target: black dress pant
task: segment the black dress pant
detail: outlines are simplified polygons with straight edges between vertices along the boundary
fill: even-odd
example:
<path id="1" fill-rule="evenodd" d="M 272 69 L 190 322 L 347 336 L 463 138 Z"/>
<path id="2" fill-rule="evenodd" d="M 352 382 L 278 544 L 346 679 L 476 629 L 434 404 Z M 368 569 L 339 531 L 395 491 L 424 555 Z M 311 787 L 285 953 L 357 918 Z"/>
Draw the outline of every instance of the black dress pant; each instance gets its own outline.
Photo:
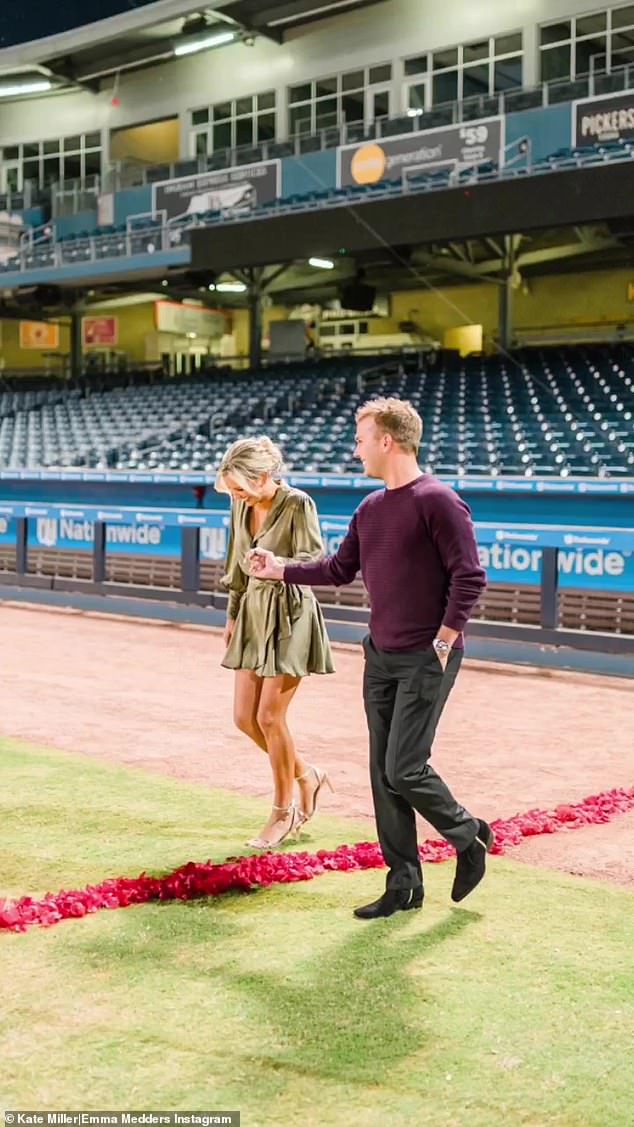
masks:
<path id="1" fill-rule="evenodd" d="M 436 831 L 460 851 L 472 843 L 478 830 L 477 820 L 456 801 L 446 784 L 428 763 L 438 722 L 462 662 L 462 651 L 452 650 L 444 673 L 433 647 L 418 651 L 378 651 L 369 636 L 364 639 L 365 662 L 364 683 L 364 701 L 370 737 L 370 773 L 378 837 L 388 869 L 387 889 L 407 890 L 422 885 L 422 871 L 417 846 L 415 811 L 424 817 Z"/>

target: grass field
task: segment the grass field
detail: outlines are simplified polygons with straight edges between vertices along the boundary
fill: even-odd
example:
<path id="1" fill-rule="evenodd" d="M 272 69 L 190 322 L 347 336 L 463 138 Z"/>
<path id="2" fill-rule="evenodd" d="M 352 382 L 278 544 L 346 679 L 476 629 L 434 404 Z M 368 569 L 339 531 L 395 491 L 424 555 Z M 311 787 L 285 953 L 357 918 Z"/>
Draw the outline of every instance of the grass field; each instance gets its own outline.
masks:
<path id="1" fill-rule="evenodd" d="M 0 1107 L 45 1109 L 241 1110 L 243 1126 L 428 1124 L 438 1127 L 486 1127 L 555 1124 L 577 1127 L 629 1127 L 632 1121 L 631 1030 L 634 1024 L 634 897 L 625 891 L 493 857 L 487 881 L 458 909 L 449 900 L 453 864 L 428 866 L 425 909 L 369 924 L 353 920 L 350 909 L 380 891 L 383 873 L 328 874 L 310 882 L 188 903 L 155 904 L 99 914 L 22 934 L 0 933 Z M 49 750 L 0 741 L 0 895 L 35 894 L 90 884 L 109 876 L 164 872 L 188 860 L 218 859 L 243 851 L 243 840 L 263 821 L 261 802 Z M 371 825 L 320 816 L 301 848 L 314 849 L 373 837 Z"/>

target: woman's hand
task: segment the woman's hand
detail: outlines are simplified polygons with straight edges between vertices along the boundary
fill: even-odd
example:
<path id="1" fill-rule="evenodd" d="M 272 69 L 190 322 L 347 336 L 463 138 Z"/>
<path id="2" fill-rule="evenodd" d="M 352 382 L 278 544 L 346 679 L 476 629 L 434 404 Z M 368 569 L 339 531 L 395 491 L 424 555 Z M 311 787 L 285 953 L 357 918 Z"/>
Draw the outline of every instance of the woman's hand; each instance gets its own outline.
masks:
<path id="1" fill-rule="evenodd" d="M 276 557 L 273 553 L 265 549 L 259 548 L 253 548 L 247 554 L 247 558 L 250 574 L 256 578 L 264 580 L 282 581 L 284 577 L 284 562 L 280 557 Z"/>

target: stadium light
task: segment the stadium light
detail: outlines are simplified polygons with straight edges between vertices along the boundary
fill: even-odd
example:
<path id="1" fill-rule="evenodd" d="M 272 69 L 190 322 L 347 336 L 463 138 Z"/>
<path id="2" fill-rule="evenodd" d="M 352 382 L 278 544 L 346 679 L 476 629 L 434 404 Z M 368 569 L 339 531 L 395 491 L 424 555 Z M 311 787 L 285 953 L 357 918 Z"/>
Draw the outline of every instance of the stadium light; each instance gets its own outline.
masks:
<path id="1" fill-rule="evenodd" d="M 247 288 L 246 284 L 237 281 L 231 282 L 221 282 L 216 284 L 216 291 L 222 293 L 242 293 L 246 292 Z"/>
<path id="2" fill-rule="evenodd" d="M 334 263 L 332 260 L 318 257 L 311 257 L 308 261 L 311 266 L 322 269 L 330 270 L 334 268 Z"/>
<path id="3" fill-rule="evenodd" d="M 201 39 L 194 39 L 177 44 L 174 48 L 174 55 L 178 57 L 188 55 L 233 42 L 237 35 L 232 31 L 218 33 Z"/>
<path id="4" fill-rule="evenodd" d="M 0 85 L 0 97 L 13 97 L 50 91 L 53 87 L 53 83 L 47 80 L 34 81 L 36 82 L 25 83 L 17 85 L 5 86 Z"/>

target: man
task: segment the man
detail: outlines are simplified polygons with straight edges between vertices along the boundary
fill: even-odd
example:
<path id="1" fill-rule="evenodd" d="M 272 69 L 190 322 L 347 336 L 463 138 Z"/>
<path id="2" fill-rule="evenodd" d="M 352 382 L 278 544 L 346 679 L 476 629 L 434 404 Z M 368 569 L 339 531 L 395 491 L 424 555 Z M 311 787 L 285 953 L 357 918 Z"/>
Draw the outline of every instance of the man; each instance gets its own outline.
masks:
<path id="1" fill-rule="evenodd" d="M 381 478 L 387 488 L 371 492 L 359 505 L 337 553 L 318 562 L 288 563 L 257 547 L 250 552 L 250 570 L 259 578 L 312 586 L 348 584 L 361 571 L 370 597 L 370 633 L 365 639 L 364 701 L 370 736 L 370 772 L 378 837 L 388 868 L 386 891 L 377 901 L 354 910 L 358 918 L 371 919 L 422 906 L 424 891 L 416 834 L 415 810 L 458 850 L 452 900 L 461 901 L 484 877 L 486 856 L 495 838 L 488 824 L 466 812 L 428 762 L 437 725 L 462 661 L 463 630 L 486 582 L 480 563 L 469 509 L 453 490 L 420 470 L 417 460 L 423 421 L 409 402 L 391 398 L 370 400 L 357 411 L 356 452 L 367 476 Z"/>

